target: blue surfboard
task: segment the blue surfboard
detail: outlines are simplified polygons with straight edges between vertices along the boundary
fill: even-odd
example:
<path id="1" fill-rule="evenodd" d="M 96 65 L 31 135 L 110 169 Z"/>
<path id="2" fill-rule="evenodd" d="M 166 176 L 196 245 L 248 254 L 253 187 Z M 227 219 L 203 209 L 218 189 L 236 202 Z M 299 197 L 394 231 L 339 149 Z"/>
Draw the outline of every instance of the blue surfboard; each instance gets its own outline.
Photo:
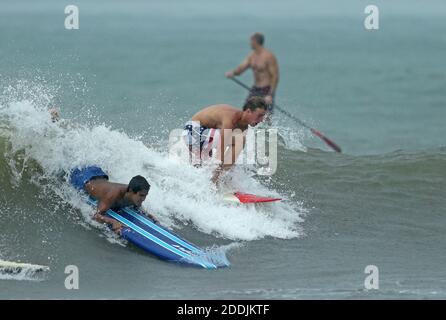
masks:
<path id="1" fill-rule="evenodd" d="M 155 223 L 144 214 L 132 208 L 123 208 L 118 210 L 109 210 L 105 213 L 110 217 L 116 219 L 124 225 L 121 231 L 121 236 L 125 239 L 143 250 L 152 254 L 163 260 L 210 269 L 215 269 L 229 266 L 229 262 L 226 258 L 224 254 L 215 255 L 202 249 L 180 237 L 161 225 Z M 97 201 L 89 196 L 87 201 L 91 206 L 97 207 Z"/>

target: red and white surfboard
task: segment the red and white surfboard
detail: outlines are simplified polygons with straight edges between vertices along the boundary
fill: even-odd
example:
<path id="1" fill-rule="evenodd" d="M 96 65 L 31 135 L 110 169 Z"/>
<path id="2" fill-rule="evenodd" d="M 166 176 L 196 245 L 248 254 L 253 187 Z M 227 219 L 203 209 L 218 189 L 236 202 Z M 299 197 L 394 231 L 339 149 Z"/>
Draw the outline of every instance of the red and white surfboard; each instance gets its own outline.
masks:
<path id="1" fill-rule="evenodd" d="M 231 202 L 247 204 L 248 203 L 258 203 L 273 202 L 282 200 L 281 198 L 265 197 L 246 193 L 238 192 L 234 192 L 236 193 L 225 194 L 224 199 L 225 201 L 229 201 Z"/>

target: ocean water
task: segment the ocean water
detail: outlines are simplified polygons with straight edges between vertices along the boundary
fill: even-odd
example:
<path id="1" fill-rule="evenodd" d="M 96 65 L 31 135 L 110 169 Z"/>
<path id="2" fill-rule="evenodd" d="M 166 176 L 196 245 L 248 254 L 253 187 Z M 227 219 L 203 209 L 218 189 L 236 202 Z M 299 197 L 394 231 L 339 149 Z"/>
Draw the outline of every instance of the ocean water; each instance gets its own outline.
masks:
<path id="1" fill-rule="evenodd" d="M 80 13 L 80 30 L 65 30 L 64 2 L 46 1 L 0 1 L 0 252 L 0 259 L 48 265 L 52 270 L 45 276 L 0 276 L 0 298 L 50 298 L 245 299 L 446 299 L 446 219 L 445 215 L 446 165 L 446 92 L 446 8 L 443 1 L 374 1 L 380 10 L 380 30 L 368 31 L 363 26 L 367 1 L 274 1 L 77 1 Z M 278 57 L 281 75 L 276 103 L 325 134 L 342 146 L 343 154 L 334 153 L 316 137 L 278 112 L 273 122 L 286 142 L 279 144 L 277 172 L 270 177 L 257 176 L 250 167 L 239 166 L 226 177 L 227 186 L 248 192 L 283 197 L 284 202 L 259 206 L 234 206 L 223 203 L 210 182 L 210 169 L 194 169 L 168 153 L 168 135 L 204 106 L 225 102 L 240 107 L 247 93 L 222 75 L 237 65 L 249 52 L 249 35 L 257 30 L 266 34 L 266 44 Z M 76 166 L 92 163 L 100 164 L 113 180 L 125 182 L 138 173 L 146 176 L 153 187 L 144 205 L 167 226 L 200 247 L 224 249 L 232 267 L 211 272 L 163 262 L 129 245 L 91 221 L 91 210 L 65 181 L 64 173 Z M 379 290 L 365 290 L 365 268 L 370 264 L 379 268 Z M 79 290 L 67 290 L 64 285 L 66 265 L 79 267 Z M 63 120 L 59 125 L 51 122 L 47 107 L 59 106 Z M 250 72 L 241 77 L 246 84 L 252 82 Z"/>

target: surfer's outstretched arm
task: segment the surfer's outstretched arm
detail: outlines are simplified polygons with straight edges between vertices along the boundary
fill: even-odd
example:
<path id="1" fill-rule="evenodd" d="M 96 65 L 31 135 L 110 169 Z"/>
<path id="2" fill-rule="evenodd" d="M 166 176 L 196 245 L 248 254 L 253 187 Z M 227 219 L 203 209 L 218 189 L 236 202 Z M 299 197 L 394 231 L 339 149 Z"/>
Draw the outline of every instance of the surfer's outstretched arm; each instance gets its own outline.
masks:
<path id="1" fill-rule="evenodd" d="M 212 179 L 211 178 L 212 182 L 218 185 L 218 181 L 222 172 L 231 168 L 233 164 L 232 157 L 228 157 L 227 155 L 230 150 L 232 153 L 233 141 L 233 130 L 234 126 L 231 118 L 228 117 L 223 120 L 222 125 L 219 143 L 217 150 L 216 158 L 219 162 L 218 166 L 214 172 Z"/>
<path id="2" fill-rule="evenodd" d="M 108 201 L 102 201 L 104 200 L 100 201 L 99 201 L 96 213 L 94 214 L 93 219 L 101 223 L 105 223 L 111 225 L 113 231 L 119 234 L 121 233 L 121 229 L 123 226 L 123 224 L 116 220 L 112 218 L 105 216 L 106 212 L 111 208 L 111 204 L 108 203 Z"/>
<path id="3" fill-rule="evenodd" d="M 215 170 L 211 179 L 211 180 L 218 188 L 218 184 L 220 176 L 223 170 L 223 169 L 222 165 L 219 165 Z"/>
<path id="4" fill-rule="evenodd" d="M 229 71 L 225 73 L 225 76 L 229 78 L 232 78 L 241 74 L 247 70 L 250 66 L 250 55 L 247 57 L 246 57 L 244 61 L 232 71 Z"/>
<path id="5" fill-rule="evenodd" d="M 217 185 L 221 174 L 224 171 L 230 170 L 235 163 L 239 155 L 243 149 L 245 145 L 245 139 L 244 132 L 238 129 L 232 130 L 227 129 L 226 131 L 222 136 L 223 138 L 220 142 L 220 146 L 217 151 L 217 159 L 221 161 L 220 164 L 214 172 L 214 174 L 211 180 Z"/>
<path id="6" fill-rule="evenodd" d="M 155 222 L 157 224 L 159 224 L 159 220 L 153 215 L 149 213 L 141 208 L 138 208 L 139 210 L 140 211 L 145 215 Z"/>

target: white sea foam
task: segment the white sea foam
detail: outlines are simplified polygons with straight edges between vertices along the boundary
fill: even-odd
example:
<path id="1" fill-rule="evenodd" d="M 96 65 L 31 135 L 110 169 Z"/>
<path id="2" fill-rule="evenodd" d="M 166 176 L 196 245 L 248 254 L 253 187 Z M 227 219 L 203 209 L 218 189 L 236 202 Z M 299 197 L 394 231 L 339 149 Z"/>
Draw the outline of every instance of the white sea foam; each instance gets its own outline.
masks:
<path id="1" fill-rule="evenodd" d="M 293 120 L 288 119 L 287 116 L 281 114 L 281 113 L 277 111 L 273 118 L 273 126 L 279 128 L 278 133 L 278 143 L 284 144 L 284 147 L 290 150 L 295 151 L 299 151 L 306 152 L 307 148 L 302 142 L 307 140 L 309 138 L 308 134 L 308 130 L 301 126 L 300 125 L 296 126 Z"/>
<path id="2" fill-rule="evenodd" d="M 23 263 L 19 263 L 11 262 L 0 260 L 0 280 L 18 280 L 41 281 L 45 279 L 50 269 L 45 266 L 35 265 Z"/>
<path id="3" fill-rule="evenodd" d="M 12 153 L 22 149 L 28 157 L 34 159 L 43 168 L 46 178 L 54 179 L 64 171 L 65 180 L 69 171 L 75 167 L 89 165 L 98 165 L 109 174 L 111 181 L 126 183 L 135 175 L 140 174 L 146 177 L 153 187 L 143 207 L 159 218 L 162 223 L 168 226 L 180 228 L 186 223 L 192 223 L 194 227 L 202 232 L 233 240 L 252 240 L 265 237 L 290 238 L 298 237 L 302 232 L 298 223 L 302 221 L 301 215 L 305 210 L 302 205 L 292 201 L 262 205 L 236 205 L 225 203 L 210 181 L 212 171 L 208 168 L 195 168 L 169 156 L 167 150 L 157 150 L 134 138 L 129 137 L 123 130 L 114 130 L 102 124 L 90 125 L 75 123 L 65 119 L 58 123 L 53 123 L 46 106 L 41 106 L 35 101 L 28 100 L 16 101 L 8 101 L 2 98 L 0 108 L 0 121 L 7 129 L 1 135 L 7 134 L 12 147 Z M 282 196 L 273 190 L 269 190 L 242 168 L 238 166 L 228 174 L 231 187 L 235 190 L 271 196 Z M 91 223 L 91 210 L 65 181 L 52 188 L 64 200 L 81 210 L 87 223 Z"/>

